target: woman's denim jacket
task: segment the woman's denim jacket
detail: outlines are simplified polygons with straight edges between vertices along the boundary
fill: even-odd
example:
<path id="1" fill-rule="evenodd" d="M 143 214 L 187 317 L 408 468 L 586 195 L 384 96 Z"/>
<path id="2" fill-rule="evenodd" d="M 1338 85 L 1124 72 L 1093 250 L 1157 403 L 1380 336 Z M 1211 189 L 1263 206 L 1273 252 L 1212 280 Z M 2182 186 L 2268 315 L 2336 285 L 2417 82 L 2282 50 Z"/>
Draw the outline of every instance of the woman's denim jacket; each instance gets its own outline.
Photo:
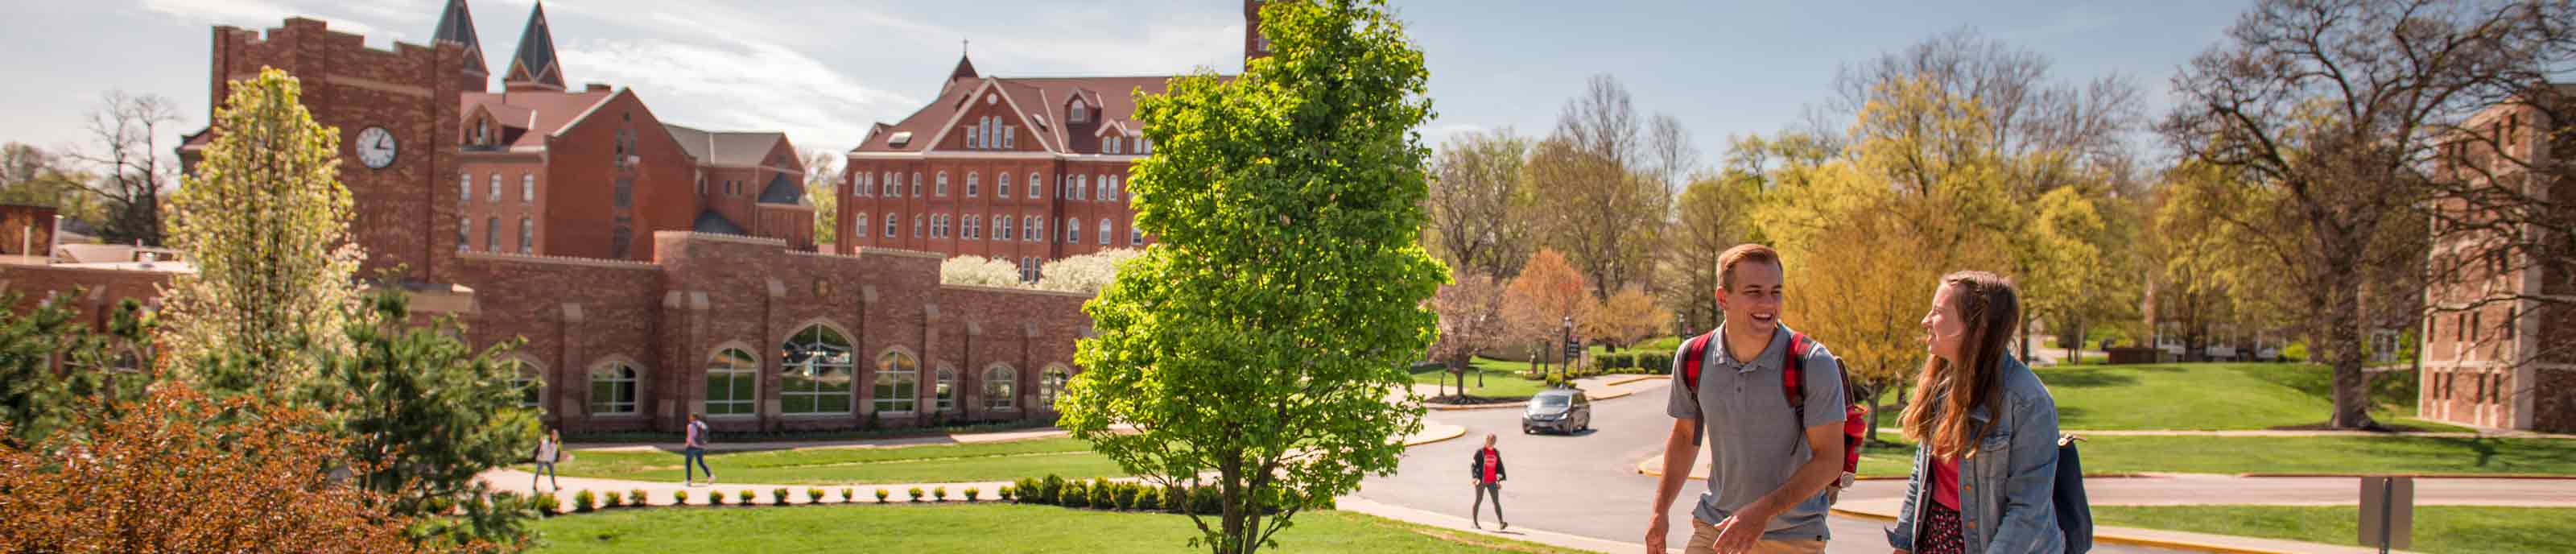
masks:
<path id="1" fill-rule="evenodd" d="M 2001 410 L 1977 409 L 1971 413 L 1972 428 L 1985 428 L 1985 434 L 1975 443 L 1976 452 L 1959 462 L 1960 515 L 1966 553 L 2060 553 L 2066 546 L 2052 504 L 2055 482 L 2059 432 L 2058 414 L 2050 393 L 2033 372 L 2015 358 L 2007 355 L 2002 361 L 1999 383 L 2001 394 L 1988 397 L 2002 402 Z M 1912 474 L 1896 525 L 1885 532 L 1895 549 L 1911 550 L 1921 512 L 1929 500 L 1929 448 L 1920 448 L 1915 457 Z M 1997 410 L 2003 419 L 1991 422 Z"/>

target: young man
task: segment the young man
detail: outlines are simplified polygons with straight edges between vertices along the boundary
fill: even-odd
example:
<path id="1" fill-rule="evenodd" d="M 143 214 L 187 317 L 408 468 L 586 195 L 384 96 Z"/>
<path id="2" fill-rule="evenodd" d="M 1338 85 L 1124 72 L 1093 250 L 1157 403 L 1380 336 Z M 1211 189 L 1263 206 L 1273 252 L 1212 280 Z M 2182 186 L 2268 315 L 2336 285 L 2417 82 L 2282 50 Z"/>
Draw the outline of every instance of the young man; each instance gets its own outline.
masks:
<path id="1" fill-rule="evenodd" d="M 1471 508 L 1471 524 L 1481 530 L 1480 516 L 1485 498 L 1490 495 L 1493 499 L 1494 511 L 1501 529 L 1507 530 L 1509 526 L 1503 515 L 1499 492 L 1499 483 L 1508 477 L 1501 458 L 1495 447 L 1496 435 L 1489 433 L 1484 440 L 1484 446 L 1472 454 L 1471 473 L 1475 480 L 1476 502 Z"/>
<path id="2" fill-rule="evenodd" d="M 716 483 L 711 468 L 707 467 L 704 456 L 704 449 L 706 442 L 707 427 L 698 413 L 691 413 L 687 424 L 684 445 L 684 486 L 695 486 L 691 463 L 695 464 L 694 469 L 705 471 L 709 485 Z"/>
<path id="3" fill-rule="evenodd" d="M 1836 361 L 1822 346 L 1811 343 L 1802 360 L 1805 415 L 1803 422 L 1784 396 L 1782 379 L 1792 348 L 1793 332 L 1778 322 L 1783 296 L 1783 265 L 1775 250 L 1749 243 L 1729 249 L 1719 257 L 1720 286 L 1714 295 L 1725 316 L 1706 347 L 1695 388 L 1682 382 L 1690 340 L 1676 354 L 1668 413 L 1676 419 L 1669 435 L 1646 542 L 1648 552 L 1666 553 L 1667 512 L 1690 473 L 1703 433 L 1710 446 L 1708 488 L 1692 509 L 1692 535 L 1685 554 L 1822 553 L 1829 537 L 1825 519 L 1829 501 L 1821 492 L 1841 476 L 1843 410 L 1828 408 L 1846 405 Z"/>

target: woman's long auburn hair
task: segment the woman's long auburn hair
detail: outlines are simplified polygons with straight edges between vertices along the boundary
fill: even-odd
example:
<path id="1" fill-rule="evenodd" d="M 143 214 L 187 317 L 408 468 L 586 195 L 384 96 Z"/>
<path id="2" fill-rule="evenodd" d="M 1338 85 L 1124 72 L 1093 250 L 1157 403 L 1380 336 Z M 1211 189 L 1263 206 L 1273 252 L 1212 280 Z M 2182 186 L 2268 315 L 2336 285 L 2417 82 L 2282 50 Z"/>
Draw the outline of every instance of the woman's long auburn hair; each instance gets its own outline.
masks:
<path id="1" fill-rule="evenodd" d="M 1955 367 L 1939 356 L 1929 356 L 1919 375 L 1916 389 L 1900 420 L 1905 436 L 1940 456 L 1956 460 L 1972 453 L 1975 437 L 1983 435 L 1984 428 L 1970 429 L 1972 409 L 1996 410 L 1990 399 L 1998 393 L 2002 359 L 2020 316 L 2016 287 L 1996 274 L 1979 271 L 1958 271 L 1941 279 L 1965 328 L 1961 366 Z"/>

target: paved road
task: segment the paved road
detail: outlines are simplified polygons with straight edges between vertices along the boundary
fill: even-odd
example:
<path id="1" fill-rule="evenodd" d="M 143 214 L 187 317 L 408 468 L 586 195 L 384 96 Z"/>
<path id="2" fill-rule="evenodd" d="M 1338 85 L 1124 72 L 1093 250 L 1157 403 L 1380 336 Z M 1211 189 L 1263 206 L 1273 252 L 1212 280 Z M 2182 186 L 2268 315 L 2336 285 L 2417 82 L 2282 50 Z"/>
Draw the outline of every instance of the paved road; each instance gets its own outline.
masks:
<path id="1" fill-rule="evenodd" d="M 1595 402 L 1594 431 L 1572 436 L 1524 435 L 1518 431 L 1519 410 L 1436 411 L 1431 418 L 1465 427 L 1469 433 L 1460 439 L 1413 447 L 1405 454 L 1396 475 L 1366 479 L 1358 496 L 1374 501 L 1424 510 L 1465 515 L 1473 499 L 1467 473 L 1468 454 L 1479 446 L 1484 433 L 1496 433 L 1512 477 L 1504 486 L 1504 512 L 1515 525 L 1629 543 L 1640 543 L 1656 481 L 1633 471 L 1635 461 L 1659 452 L 1672 420 L 1662 412 L 1667 392 L 1661 387 L 1629 397 Z M 1887 553 L 1879 521 L 1831 517 L 1832 553 Z M 1696 492 L 1688 492 L 1671 507 L 1669 545 L 1679 547 L 1689 538 L 1688 507 Z M 2093 551 L 2118 553 L 2163 551 L 2101 544 Z M 1685 491 L 1701 490 L 1705 485 L 1692 481 Z"/>

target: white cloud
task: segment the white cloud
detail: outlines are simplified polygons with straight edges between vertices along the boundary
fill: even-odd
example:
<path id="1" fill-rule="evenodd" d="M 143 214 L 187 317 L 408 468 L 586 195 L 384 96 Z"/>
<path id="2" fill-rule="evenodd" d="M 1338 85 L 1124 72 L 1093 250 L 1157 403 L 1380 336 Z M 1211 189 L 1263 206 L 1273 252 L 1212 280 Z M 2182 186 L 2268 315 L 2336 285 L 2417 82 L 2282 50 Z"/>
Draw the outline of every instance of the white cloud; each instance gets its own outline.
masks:
<path id="1" fill-rule="evenodd" d="M 262 0 L 143 0 L 141 4 L 144 9 L 190 22 L 208 22 L 232 25 L 253 29 L 264 29 L 275 26 L 288 17 L 303 17 L 326 20 L 333 30 L 367 36 L 373 44 L 401 37 L 400 33 L 386 34 L 383 30 L 353 18 L 331 16 L 329 10 L 315 9 L 319 6 L 293 6 Z"/>
<path id="2" fill-rule="evenodd" d="M 844 149 L 860 140 L 873 115 L 904 112 L 918 107 L 920 101 L 863 85 L 809 56 L 773 43 L 746 41 L 707 45 L 668 41 L 581 40 L 560 51 L 567 68 L 578 68 L 580 81 L 602 81 L 635 89 L 668 122 L 713 130 L 783 130 L 802 147 Z"/>

